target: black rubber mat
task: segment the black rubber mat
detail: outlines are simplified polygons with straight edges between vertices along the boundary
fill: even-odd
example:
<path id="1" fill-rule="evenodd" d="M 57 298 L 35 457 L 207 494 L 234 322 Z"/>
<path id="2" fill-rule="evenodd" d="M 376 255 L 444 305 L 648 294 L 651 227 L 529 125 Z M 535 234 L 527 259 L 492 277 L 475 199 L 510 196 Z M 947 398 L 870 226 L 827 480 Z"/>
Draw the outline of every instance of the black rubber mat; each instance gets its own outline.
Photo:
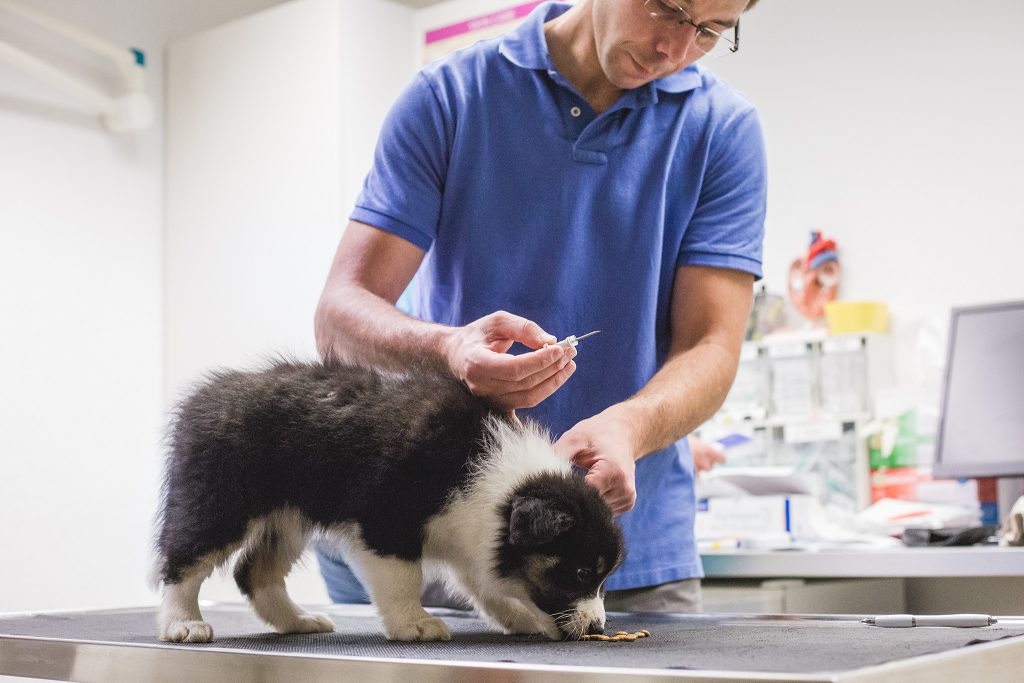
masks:
<path id="1" fill-rule="evenodd" d="M 649 629 L 653 636 L 631 642 L 553 642 L 532 637 L 500 635 L 470 613 L 433 609 L 452 627 L 453 641 L 442 643 L 402 643 L 385 640 L 376 617 L 348 616 L 328 609 L 339 630 L 331 634 L 274 635 L 247 610 L 233 607 L 204 608 L 204 617 L 214 627 L 215 641 L 208 645 L 171 645 L 177 648 L 224 648 L 267 653 L 473 661 L 642 668 L 782 672 L 791 673 L 837 672 L 966 646 L 973 643 L 1024 635 L 1024 629 L 999 626 L 969 629 L 935 628 L 884 629 L 861 624 L 855 618 L 811 621 L 794 617 L 765 619 L 719 615 L 609 615 L 608 631 Z M 161 644 L 155 634 L 155 609 L 49 614 L 0 619 L 0 635 L 19 635 L 116 643 Z"/>

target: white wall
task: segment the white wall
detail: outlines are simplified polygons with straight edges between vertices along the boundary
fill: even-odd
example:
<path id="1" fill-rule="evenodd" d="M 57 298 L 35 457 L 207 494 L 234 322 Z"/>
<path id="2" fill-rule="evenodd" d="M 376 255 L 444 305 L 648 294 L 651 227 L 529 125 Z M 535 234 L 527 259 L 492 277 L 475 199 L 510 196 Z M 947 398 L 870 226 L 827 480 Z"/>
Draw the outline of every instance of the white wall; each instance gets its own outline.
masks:
<path id="1" fill-rule="evenodd" d="M 340 156 L 339 147 L 339 3 L 335 0 L 298 0 L 176 42 L 168 48 L 168 107 L 167 140 L 165 348 L 167 397 L 171 403 L 185 386 L 213 366 L 251 364 L 272 351 L 312 353 L 311 317 L 338 229 Z"/>
<path id="2" fill-rule="evenodd" d="M 250 364 L 276 351 L 313 355 L 312 315 L 344 223 L 371 162 L 379 126 L 394 97 L 410 78 L 408 37 L 413 10 L 393 3 L 346 3 L 335 0 L 299 0 L 177 42 L 170 47 L 166 269 L 166 388 L 169 401 L 202 372 L 216 365 Z"/>
<path id="3" fill-rule="evenodd" d="M 413 77 L 415 70 L 412 62 L 415 50 L 410 38 L 417 11 L 388 0 L 378 0 L 374 2 L 344 3 L 341 17 L 342 39 L 341 143 L 342 184 L 341 189 L 341 216 L 347 220 L 371 164 L 379 132 L 384 118 L 397 96 Z"/>
<path id="4" fill-rule="evenodd" d="M 1004 38 L 1005 28 L 1024 23 L 1024 2 L 992 0 L 969 7 L 951 0 L 766 1 L 743 17 L 741 51 L 717 60 L 712 67 L 757 104 L 765 127 L 769 157 L 769 206 L 765 258 L 766 281 L 773 290 L 784 291 L 787 265 L 805 249 L 811 228 L 819 228 L 837 239 L 844 273 L 839 296 L 848 299 L 875 299 L 889 302 L 897 338 L 902 381 L 935 389 L 934 361 L 941 357 L 950 306 L 1024 298 L 1019 255 L 1024 249 L 1024 216 L 1018 206 L 1024 181 L 1024 137 L 1020 123 L 1024 102 L 1024 42 Z"/>
<path id="5" fill-rule="evenodd" d="M 158 450 L 162 420 L 162 266 L 162 49 L 168 35 L 192 30 L 272 4 L 270 0 L 232 0 L 211 11 L 204 0 L 146 3 L 100 0 L 31 0 L 32 7 L 83 27 L 114 42 L 143 49 L 148 59 L 147 91 L 157 107 L 156 126 L 131 136 L 113 137 L 71 101 L 4 63 L 0 66 L 0 388 L 0 611 L 122 605 L 151 601 L 145 582 L 159 465 Z M 0 10 L 2 38 L 102 86 L 113 84 L 104 62 Z"/>

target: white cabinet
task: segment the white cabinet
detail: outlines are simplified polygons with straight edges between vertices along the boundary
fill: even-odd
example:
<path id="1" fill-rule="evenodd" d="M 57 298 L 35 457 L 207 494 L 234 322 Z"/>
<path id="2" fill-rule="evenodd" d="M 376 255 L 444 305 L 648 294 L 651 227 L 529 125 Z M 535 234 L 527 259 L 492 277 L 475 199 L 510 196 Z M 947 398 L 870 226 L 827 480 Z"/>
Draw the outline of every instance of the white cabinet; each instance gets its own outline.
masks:
<path id="1" fill-rule="evenodd" d="M 899 613 L 905 611 L 904 578 L 848 578 L 844 579 L 811 579 L 725 580 L 705 579 L 702 584 L 703 608 L 706 613 L 797 614 L 854 614 Z"/>

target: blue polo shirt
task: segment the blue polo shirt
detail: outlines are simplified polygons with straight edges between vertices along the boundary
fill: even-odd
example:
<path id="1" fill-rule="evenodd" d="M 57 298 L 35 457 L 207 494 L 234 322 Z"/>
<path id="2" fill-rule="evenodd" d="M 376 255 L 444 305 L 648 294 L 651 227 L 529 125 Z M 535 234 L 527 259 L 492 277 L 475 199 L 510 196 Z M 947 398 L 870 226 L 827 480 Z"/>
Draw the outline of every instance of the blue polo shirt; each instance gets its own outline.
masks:
<path id="1" fill-rule="evenodd" d="M 579 346 L 576 373 L 559 391 L 525 415 L 548 426 L 556 438 L 579 421 L 635 394 L 664 362 L 670 341 L 669 300 L 677 268 L 694 265 L 738 269 L 760 277 L 766 187 L 763 139 L 754 107 L 700 64 L 625 93 L 599 116 L 551 63 L 542 24 L 570 8 L 568 4 L 546 3 L 537 7 L 516 30 L 457 52 L 424 68 L 404 91 L 385 120 L 372 167 L 351 218 L 402 237 L 426 251 L 413 302 L 413 314 L 426 320 L 459 327 L 501 308 L 532 320 L 557 337 L 602 330 Z M 611 591 L 703 576 L 692 533 L 695 509 L 692 459 L 685 440 L 637 461 L 637 506 L 619 519 L 627 540 L 627 560 L 606 584 Z"/>

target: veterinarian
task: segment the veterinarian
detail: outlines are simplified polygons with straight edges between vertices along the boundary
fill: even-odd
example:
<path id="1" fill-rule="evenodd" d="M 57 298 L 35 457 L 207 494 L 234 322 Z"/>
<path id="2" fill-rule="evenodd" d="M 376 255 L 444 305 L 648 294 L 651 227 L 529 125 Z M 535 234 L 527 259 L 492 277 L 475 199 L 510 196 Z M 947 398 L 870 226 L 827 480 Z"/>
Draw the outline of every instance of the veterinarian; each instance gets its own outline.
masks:
<path id="1" fill-rule="evenodd" d="M 702 570 L 694 539 L 694 462 L 685 436 L 718 410 L 734 377 L 755 279 L 760 278 L 766 189 L 764 145 L 757 113 L 746 100 L 699 62 L 710 51 L 737 51 L 740 16 L 757 0 L 581 0 L 574 5 L 544 3 L 507 35 L 474 45 L 424 68 L 402 94 L 385 120 L 371 170 L 338 248 L 315 319 L 320 352 L 400 368 L 414 360 L 454 371 L 473 392 L 548 426 L 557 438 L 556 450 L 579 466 L 617 514 L 627 540 L 628 558 L 606 584 L 608 610 L 699 612 Z M 345 565 L 325 554 L 320 559 L 332 599 L 357 602 L 365 595 Z M 597 329 L 602 332 L 570 350 L 544 344 Z M 411 317 L 394 305 L 418 272 Z"/>

